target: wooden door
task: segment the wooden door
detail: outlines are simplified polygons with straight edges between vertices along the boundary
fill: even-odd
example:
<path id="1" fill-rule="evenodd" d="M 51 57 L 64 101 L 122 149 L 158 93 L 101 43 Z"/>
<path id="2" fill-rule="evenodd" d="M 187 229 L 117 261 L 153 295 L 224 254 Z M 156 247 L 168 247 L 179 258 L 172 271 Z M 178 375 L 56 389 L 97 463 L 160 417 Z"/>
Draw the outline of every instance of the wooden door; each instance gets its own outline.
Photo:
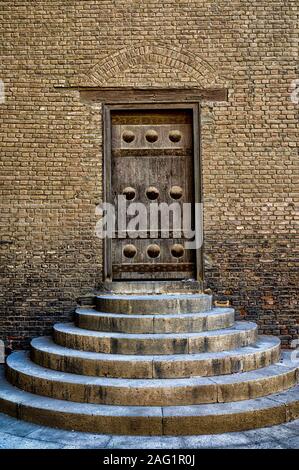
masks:
<path id="1" fill-rule="evenodd" d="M 185 248 L 186 234 L 178 232 L 178 220 L 174 224 L 172 207 L 177 210 L 179 205 L 181 212 L 176 212 L 183 218 L 183 203 L 190 203 L 192 209 L 195 201 L 194 150 L 193 108 L 185 107 L 160 109 L 156 107 L 152 109 L 137 106 L 132 109 L 112 109 L 109 113 L 109 125 L 110 166 L 108 188 L 109 200 L 115 202 L 117 221 L 120 209 L 116 202 L 119 195 L 124 195 L 128 209 L 131 204 L 131 213 L 125 215 L 126 227 L 132 229 L 128 232 L 123 230 L 124 226 L 116 225 L 115 237 L 105 246 L 110 252 L 107 257 L 112 280 L 127 280 L 140 279 L 144 280 L 183 279 L 197 278 L 198 268 L 196 264 L 196 250 Z M 134 219 L 136 203 L 142 203 L 147 213 L 147 224 L 133 228 L 128 223 Z M 150 223 L 150 206 L 158 216 L 157 225 L 153 227 Z M 169 227 L 165 231 L 165 222 L 167 211 L 163 212 L 170 205 Z M 122 224 L 125 219 L 122 213 Z M 162 211 L 156 207 L 161 208 L 165 204 Z"/>

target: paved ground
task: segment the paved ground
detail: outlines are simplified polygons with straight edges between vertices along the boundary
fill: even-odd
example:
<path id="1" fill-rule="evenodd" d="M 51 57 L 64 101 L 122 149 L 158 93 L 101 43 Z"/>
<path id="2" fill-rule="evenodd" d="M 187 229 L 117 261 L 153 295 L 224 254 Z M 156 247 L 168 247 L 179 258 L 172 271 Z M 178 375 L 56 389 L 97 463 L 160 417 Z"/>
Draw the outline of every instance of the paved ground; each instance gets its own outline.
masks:
<path id="1" fill-rule="evenodd" d="M 144 448 L 148 449 L 211 448 L 234 448 L 275 449 L 288 448 L 299 449 L 299 420 L 282 425 L 252 431 L 213 435 L 177 437 L 111 436 L 60 430 L 24 422 L 0 413 L 0 449 L 81 449 L 85 448 L 128 449 Z"/>

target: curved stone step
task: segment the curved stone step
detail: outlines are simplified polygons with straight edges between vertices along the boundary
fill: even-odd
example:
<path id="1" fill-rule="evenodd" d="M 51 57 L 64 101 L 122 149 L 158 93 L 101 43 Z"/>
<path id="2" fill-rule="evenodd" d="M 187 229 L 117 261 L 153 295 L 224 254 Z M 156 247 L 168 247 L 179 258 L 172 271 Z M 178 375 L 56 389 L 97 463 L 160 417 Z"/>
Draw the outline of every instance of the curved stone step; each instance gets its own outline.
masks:
<path id="1" fill-rule="evenodd" d="M 202 377 L 167 379 L 132 379 L 97 377 L 73 374 L 55 371 L 39 366 L 31 361 L 27 352 L 16 352 L 9 356 L 7 362 L 7 377 L 12 384 L 28 392 L 68 401 L 128 406 L 169 406 L 238 401 L 264 396 L 290 388 L 297 383 L 297 368 L 287 363 L 283 362 L 254 371 L 240 373 L 210 378 Z"/>
<path id="2" fill-rule="evenodd" d="M 77 308 L 75 315 L 75 324 L 80 328 L 91 330 L 130 333 L 166 333 L 197 332 L 226 328 L 231 327 L 234 323 L 234 309 L 230 308 L 214 308 L 207 312 L 186 314 L 150 315 L 132 315 L 99 312 L 93 309 L 87 308 Z"/>
<path id="3" fill-rule="evenodd" d="M 277 337 L 259 336 L 257 341 L 254 345 L 228 351 L 212 353 L 187 354 L 183 355 L 141 356 L 108 354 L 74 350 L 55 344 L 51 338 L 47 337 L 35 338 L 31 343 L 31 357 L 33 361 L 44 367 L 65 372 L 94 376 L 134 378 L 166 378 L 222 375 L 253 370 L 273 364 L 279 361 L 280 355 L 280 341 Z"/>
<path id="4" fill-rule="evenodd" d="M 175 280 L 169 281 L 165 280 L 161 281 L 153 281 L 136 280 L 132 281 L 125 281 L 105 282 L 102 288 L 102 292 L 105 291 L 110 293 L 121 294 L 165 294 L 172 293 L 176 294 L 197 293 L 202 293 L 202 283 L 194 280 L 181 280 L 177 281 Z"/>
<path id="5" fill-rule="evenodd" d="M 252 399 L 239 402 L 206 405 L 155 407 L 118 406 L 78 403 L 39 396 L 18 389 L 2 378 L 0 382 L 0 411 L 15 417 L 39 424 L 55 427 L 94 433 L 132 435 L 188 435 L 213 434 L 226 432 L 241 431 L 279 424 L 299 418 L 299 385 L 287 391 L 264 398 Z"/>
<path id="6" fill-rule="evenodd" d="M 154 315 L 155 314 L 197 313 L 210 310 L 212 305 L 212 296 L 205 294 L 167 294 L 155 295 L 155 294 L 139 295 L 102 294 L 95 297 L 95 302 L 96 310 L 109 313 Z"/>
<path id="7" fill-rule="evenodd" d="M 54 324 L 54 340 L 57 344 L 71 348 L 80 350 L 116 354 L 143 354 L 148 355 L 157 354 L 161 355 L 168 354 L 190 354 L 202 352 L 214 352 L 234 349 L 255 343 L 257 339 L 257 324 L 249 322 L 236 322 L 233 327 L 221 330 L 216 330 L 205 332 L 194 333 L 162 334 L 130 334 L 107 332 L 100 332 L 82 329 L 77 327 L 71 323 Z"/>

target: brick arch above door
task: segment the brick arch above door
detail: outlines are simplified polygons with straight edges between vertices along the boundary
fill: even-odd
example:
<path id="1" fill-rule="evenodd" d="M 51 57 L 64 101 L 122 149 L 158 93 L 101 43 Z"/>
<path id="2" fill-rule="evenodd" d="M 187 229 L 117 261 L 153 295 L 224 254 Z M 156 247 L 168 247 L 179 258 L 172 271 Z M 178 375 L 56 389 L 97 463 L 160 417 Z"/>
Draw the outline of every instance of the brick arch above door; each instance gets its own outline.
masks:
<path id="1" fill-rule="evenodd" d="M 205 88 L 227 88 L 229 84 L 227 80 L 219 76 L 214 67 L 194 53 L 182 49 L 178 49 L 157 45 L 141 45 L 138 47 L 124 48 L 98 62 L 94 65 L 85 73 L 73 78 L 69 84 L 72 86 L 98 86 L 102 87 L 109 86 L 154 86 L 164 86 L 171 87 L 179 85 L 185 87 L 195 86 Z"/>

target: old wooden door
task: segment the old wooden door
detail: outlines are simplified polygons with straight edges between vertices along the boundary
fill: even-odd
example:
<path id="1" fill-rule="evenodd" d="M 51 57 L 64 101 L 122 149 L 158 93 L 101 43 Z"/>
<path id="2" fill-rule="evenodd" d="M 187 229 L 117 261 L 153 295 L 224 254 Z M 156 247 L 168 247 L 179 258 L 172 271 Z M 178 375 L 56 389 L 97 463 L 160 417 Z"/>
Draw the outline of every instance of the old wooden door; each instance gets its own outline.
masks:
<path id="1" fill-rule="evenodd" d="M 178 231 L 178 213 L 181 219 L 181 229 L 184 203 L 190 203 L 193 227 L 194 223 L 193 207 L 196 200 L 195 190 L 196 184 L 195 172 L 199 170 L 195 163 L 198 156 L 194 154 L 194 107 L 156 107 L 152 109 L 148 106 L 136 106 L 111 109 L 108 116 L 109 124 L 106 129 L 108 160 L 106 164 L 106 176 L 107 200 L 114 203 L 116 208 L 116 222 L 122 221 L 116 227 L 113 239 L 106 243 L 106 277 L 115 280 L 152 279 L 156 280 L 171 279 L 189 279 L 198 277 L 197 255 L 195 249 L 186 249 L 185 242 L 186 235 L 183 230 Z M 135 216 L 139 214 L 136 203 L 142 203 L 147 213 L 146 217 L 147 225 L 130 223 L 136 221 Z M 165 221 L 167 212 L 162 212 L 169 206 L 176 209 L 180 208 L 174 220 L 172 210 L 169 211 L 169 227 Z M 158 209 L 157 225 L 151 223 L 150 206 L 156 205 L 152 212 L 157 215 L 157 205 L 160 209 L 164 205 L 164 210 Z M 120 195 L 124 196 L 129 213 L 124 213 L 124 207 L 116 204 Z M 124 220 L 129 231 L 124 230 Z"/>

